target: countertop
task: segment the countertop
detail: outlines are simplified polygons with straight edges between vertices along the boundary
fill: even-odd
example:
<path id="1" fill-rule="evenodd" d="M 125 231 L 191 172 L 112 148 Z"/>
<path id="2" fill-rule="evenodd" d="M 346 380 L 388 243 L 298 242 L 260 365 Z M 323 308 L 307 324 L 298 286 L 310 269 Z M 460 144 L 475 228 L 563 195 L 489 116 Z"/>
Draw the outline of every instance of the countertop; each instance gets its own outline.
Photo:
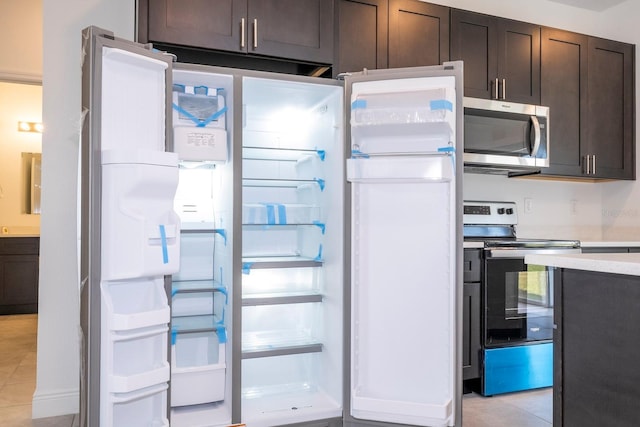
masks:
<path id="1" fill-rule="evenodd" d="M 640 247 L 640 241 L 581 241 L 581 246 L 584 247 Z"/>
<path id="2" fill-rule="evenodd" d="M 640 276 L 640 253 L 584 253 L 580 254 L 549 255 L 535 254 L 525 256 L 525 264 L 531 264 L 544 265 L 554 267 L 608 273 L 628 275 Z"/>

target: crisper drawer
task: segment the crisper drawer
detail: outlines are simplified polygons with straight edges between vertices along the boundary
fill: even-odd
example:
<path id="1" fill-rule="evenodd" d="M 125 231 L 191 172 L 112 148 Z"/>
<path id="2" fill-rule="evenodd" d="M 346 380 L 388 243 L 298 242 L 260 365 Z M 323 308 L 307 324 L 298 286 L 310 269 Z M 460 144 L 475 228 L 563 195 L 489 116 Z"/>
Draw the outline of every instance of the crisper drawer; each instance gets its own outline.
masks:
<path id="1" fill-rule="evenodd" d="M 475 282 L 481 282 L 481 249 L 464 249 L 463 273 L 464 283 Z"/>

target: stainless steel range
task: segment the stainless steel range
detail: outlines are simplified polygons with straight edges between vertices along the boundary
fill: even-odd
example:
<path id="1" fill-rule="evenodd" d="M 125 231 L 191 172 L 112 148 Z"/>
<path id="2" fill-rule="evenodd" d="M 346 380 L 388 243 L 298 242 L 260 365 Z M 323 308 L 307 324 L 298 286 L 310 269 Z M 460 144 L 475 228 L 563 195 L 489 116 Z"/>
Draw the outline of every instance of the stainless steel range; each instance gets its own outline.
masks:
<path id="1" fill-rule="evenodd" d="M 580 252 L 580 242 L 575 240 L 520 239 L 516 237 L 517 216 L 516 203 L 508 202 L 464 201 L 464 242 L 478 242 L 481 249 L 480 312 L 481 316 L 480 359 L 480 372 L 479 391 L 485 396 L 548 386 L 552 386 L 553 346 L 553 276 L 550 269 L 544 266 L 524 265 L 524 255 L 534 253 L 565 253 Z"/>

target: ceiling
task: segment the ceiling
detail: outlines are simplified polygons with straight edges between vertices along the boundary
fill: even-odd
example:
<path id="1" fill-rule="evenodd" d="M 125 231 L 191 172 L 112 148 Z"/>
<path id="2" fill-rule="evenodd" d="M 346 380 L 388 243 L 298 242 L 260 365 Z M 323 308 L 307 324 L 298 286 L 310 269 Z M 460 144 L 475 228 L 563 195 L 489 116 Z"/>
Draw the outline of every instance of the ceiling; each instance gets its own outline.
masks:
<path id="1" fill-rule="evenodd" d="M 629 0 L 549 0 L 551 1 L 590 10 L 597 11 L 602 11 L 625 2 Z"/>

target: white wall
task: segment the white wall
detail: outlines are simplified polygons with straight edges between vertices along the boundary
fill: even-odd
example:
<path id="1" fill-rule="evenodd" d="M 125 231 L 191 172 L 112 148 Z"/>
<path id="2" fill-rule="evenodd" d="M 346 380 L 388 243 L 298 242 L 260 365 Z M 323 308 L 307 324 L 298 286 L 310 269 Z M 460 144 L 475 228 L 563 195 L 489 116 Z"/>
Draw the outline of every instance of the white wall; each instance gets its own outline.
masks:
<path id="1" fill-rule="evenodd" d="M 640 216 L 640 183 L 633 181 L 598 183 L 583 183 L 534 179 L 509 179 L 505 177 L 465 174 L 464 195 L 465 199 L 498 200 L 513 200 L 518 204 L 519 218 L 518 232 L 520 237 L 575 238 L 583 240 L 631 240 L 640 241 L 640 228 L 636 225 Z M 554 27 L 640 45 L 640 32 L 637 27 L 637 18 L 640 14 L 640 1 L 630 0 L 601 12 L 590 11 L 545 0 L 431 0 L 432 3 Z M 524 213 L 524 198 L 533 199 L 532 213 Z M 635 82 L 640 82 L 637 74 Z M 636 115 L 640 111 L 636 105 Z M 636 100 L 640 99 L 636 92 Z"/>
<path id="2" fill-rule="evenodd" d="M 0 53 L 0 80 L 9 81 L 40 83 L 42 78 L 42 0 L 1 0 L 0 5 Z"/>
<path id="3" fill-rule="evenodd" d="M 39 296 L 37 383 L 33 401 L 33 417 L 37 418 L 74 413 L 79 411 L 79 294 L 77 248 L 77 224 L 76 220 L 78 156 L 80 133 L 82 41 L 81 30 L 90 25 L 96 25 L 114 32 L 116 36 L 133 40 L 135 15 L 134 0 L 43 0 L 43 119 L 46 131 L 43 135 L 42 181 L 47 184 L 42 194 L 40 289 Z"/>
<path id="4" fill-rule="evenodd" d="M 40 85 L 9 83 L 0 81 L 0 229 L 5 229 L 14 234 L 39 234 L 40 216 L 27 214 L 25 210 L 26 188 L 22 167 L 22 152 L 41 153 L 41 134 L 35 133 L 19 132 L 17 128 L 18 121 L 28 121 L 41 122 L 42 113 L 42 89 Z"/>

